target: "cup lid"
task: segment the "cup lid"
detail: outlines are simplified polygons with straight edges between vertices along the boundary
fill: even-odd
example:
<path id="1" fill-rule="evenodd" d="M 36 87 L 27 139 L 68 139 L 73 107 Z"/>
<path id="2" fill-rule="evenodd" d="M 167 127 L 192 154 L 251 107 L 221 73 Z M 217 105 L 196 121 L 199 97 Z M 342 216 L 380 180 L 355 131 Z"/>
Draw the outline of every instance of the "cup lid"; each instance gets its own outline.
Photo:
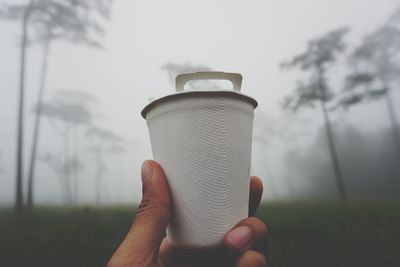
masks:
<path id="1" fill-rule="evenodd" d="M 145 119 L 148 112 L 155 107 L 165 102 L 174 101 L 178 99 L 209 96 L 207 97 L 219 97 L 234 98 L 242 100 L 247 102 L 251 104 L 256 108 L 258 106 L 258 102 L 253 98 L 248 96 L 241 93 L 242 75 L 238 73 L 210 72 L 197 72 L 195 73 L 191 73 L 179 74 L 176 78 L 176 93 L 161 97 L 152 101 L 147 105 L 144 108 L 141 113 L 142 117 Z M 233 86 L 233 91 L 222 90 L 214 91 L 207 90 L 201 91 L 184 91 L 184 87 L 187 82 L 194 80 L 228 80 L 232 82 Z"/>

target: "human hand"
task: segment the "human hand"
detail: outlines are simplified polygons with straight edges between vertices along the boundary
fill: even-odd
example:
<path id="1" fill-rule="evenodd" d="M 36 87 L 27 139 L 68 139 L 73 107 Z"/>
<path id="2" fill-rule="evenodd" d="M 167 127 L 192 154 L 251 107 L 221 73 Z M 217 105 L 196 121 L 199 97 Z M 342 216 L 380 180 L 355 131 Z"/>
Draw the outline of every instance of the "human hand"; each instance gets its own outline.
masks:
<path id="1" fill-rule="evenodd" d="M 155 161 L 145 161 L 142 167 L 142 201 L 136 213 L 134 222 L 127 235 L 108 263 L 107 267 L 194 267 L 201 266 L 212 267 L 216 266 L 243 267 L 262 267 L 267 266 L 266 254 L 267 250 L 267 227 L 262 221 L 254 217 L 248 218 L 240 222 L 225 236 L 223 246 L 205 251 L 193 251 L 177 249 L 171 246 L 165 238 L 165 232 L 171 216 L 171 204 L 169 187 L 162 169 Z M 254 214 L 259 204 L 262 195 L 263 187 L 261 180 L 257 177 L 253 176 L 250 183 L 250 194 L 249 209 L 250 217 Z"/>

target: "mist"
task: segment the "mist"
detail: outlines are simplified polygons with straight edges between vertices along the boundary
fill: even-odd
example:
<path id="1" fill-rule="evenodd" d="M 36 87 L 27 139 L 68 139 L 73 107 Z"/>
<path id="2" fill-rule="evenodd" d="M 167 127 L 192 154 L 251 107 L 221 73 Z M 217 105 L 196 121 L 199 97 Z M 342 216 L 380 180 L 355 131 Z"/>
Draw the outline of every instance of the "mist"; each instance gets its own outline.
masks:
<path id="1" fill-rule="evenodd" d="M 344 0 L 331 2 L 312 0 L 295 2 L 291 1 L 216 1 L 189 2 L 185 1 L 145 2 L 121 0 L 112 2 L 107 13 L 93 9 L 93 18 L 102 28 L 87 35 L 76 35 L 72 29 L 59 32 L 60 28 L 47 40 L 41 24 L 32 24 L 26 59 L 23 148 L 21 157 L 24 201 L 28 199 L 32 152 L 35 138 L 36 114 L 41 118 L 34 163 L 33 201 L 38 205 L 109 205 L 138 203 L 141 197 L 140 166 L 144 160 L 152 158 L 146 123 L 139 113 L 150 99 L 174 93 L 174 78 L 178 73 L 211 70 L 241 73 L 244 78 L 242 92 L 255 98 L 260 103 L 255 115 L 252 166 L 252 174 L 260 177 L 264 183 L 266 201 L 315 198 L 320 199 L 339 199 L 323 117 L 317 102 L 311 102 L 309 107 L 288 110 L 283 107 L 286 97 L 293 96 L 300 80 L 308 81 L 309 70 L 295 69 L 287 71 L 280 66 L 306 49 L 310 40 L 317 39 L 336 29 L 345 27 L 349 30 L 343 37 L 346 49 L 335 55 L 324 78 L 335 96 L 326 102 L 343 183 L 349 200 L 395 198 L 400 194 L 399 167 L 400 155 L 396 149 L 396 135 L 387 110 L 385 97 L 389 86 L 394 116 L 399 118 L 399 79 L 389 76 L 389 85 L 383 86 L 375 63 L 350 63 L 356 50 L 364 44 L 368 38 L 390 22 L 391 27 L 400 29 L 398 16 L 399 4 L 393 0 L 378 1 Z M 19 23 L 3 13 L 0 22 L 0 108 L 0 205 L 13 205 L 15 201 L 20 52 L 21 44 L 21 28 Z M 344 91 L 354 71 L 376 75 L 368 81 L 358 79 L 354 89 Z M 192 85 L 193 90 L 214 87 L 230 90 L 225 83 L 206 82 Z M 399 52 L 393 58 L 393 66 L 399 66 Z M 370 87 L 375 94 L 364 94 L 365 86 Z M 40 89 L 44 89 L 40 106 L 38 100 Z M 11 2 L 26 4 L 23 0 Z M 186 11 L 196 9 L 195 13 Z M 399 48 L 398 44 L 389 45 Z"/>

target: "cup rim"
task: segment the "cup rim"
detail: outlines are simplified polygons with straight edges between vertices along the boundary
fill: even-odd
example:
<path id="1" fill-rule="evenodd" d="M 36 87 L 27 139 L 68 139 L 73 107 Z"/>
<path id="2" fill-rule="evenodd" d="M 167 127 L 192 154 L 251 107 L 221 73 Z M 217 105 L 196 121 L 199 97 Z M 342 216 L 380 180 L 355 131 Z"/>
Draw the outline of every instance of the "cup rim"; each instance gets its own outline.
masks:
<path id="1" fill-rule="evenodd" d="M 167 101 L 171 101 L 172 100 L 200 96 L 220 96 L 239 99 L 247 102 L 253 105 L 254 108 L 257 108 L 258 102 L 253 98 L 244 94 L 233 91 L 224 91 L 218 90 L 220 91 L 186 91 L 161 97 L 152 101 L 144 107 L 141 113 L 142 116 L 145 120 L 149 111 L 159 105 Z"/>

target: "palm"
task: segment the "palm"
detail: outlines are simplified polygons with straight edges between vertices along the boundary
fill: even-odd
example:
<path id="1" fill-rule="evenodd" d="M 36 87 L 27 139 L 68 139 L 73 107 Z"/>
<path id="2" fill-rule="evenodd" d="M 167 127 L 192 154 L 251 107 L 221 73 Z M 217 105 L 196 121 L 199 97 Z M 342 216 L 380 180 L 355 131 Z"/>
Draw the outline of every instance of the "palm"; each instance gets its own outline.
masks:
<path id="1" fill-rule="evenodd" d="M 169 187 L 161 166 L 154 161 L 146 161 L 142 167 L 143 195 L 141 203 L 136 213 L 134 223 L 124 240 L 108 263 L 108 267 L 136 266 L 153 267 L 192 267 L 203 266 L 212 267 L 216 266 L 221 267 L 267 266 L 266 256 L 267 248 L 267 226 L 260 220 L 254 217 L 247 218 L 238 223 L 226 234 L 220 248 L 198 251 L 177 249 L 171 246 L 165 238 L 165 232 L 172 215 Z M 263 189 L 262 181 L 256 176 L 250 178 L 249 216 L 254 214 L 260 202 Z"/>

